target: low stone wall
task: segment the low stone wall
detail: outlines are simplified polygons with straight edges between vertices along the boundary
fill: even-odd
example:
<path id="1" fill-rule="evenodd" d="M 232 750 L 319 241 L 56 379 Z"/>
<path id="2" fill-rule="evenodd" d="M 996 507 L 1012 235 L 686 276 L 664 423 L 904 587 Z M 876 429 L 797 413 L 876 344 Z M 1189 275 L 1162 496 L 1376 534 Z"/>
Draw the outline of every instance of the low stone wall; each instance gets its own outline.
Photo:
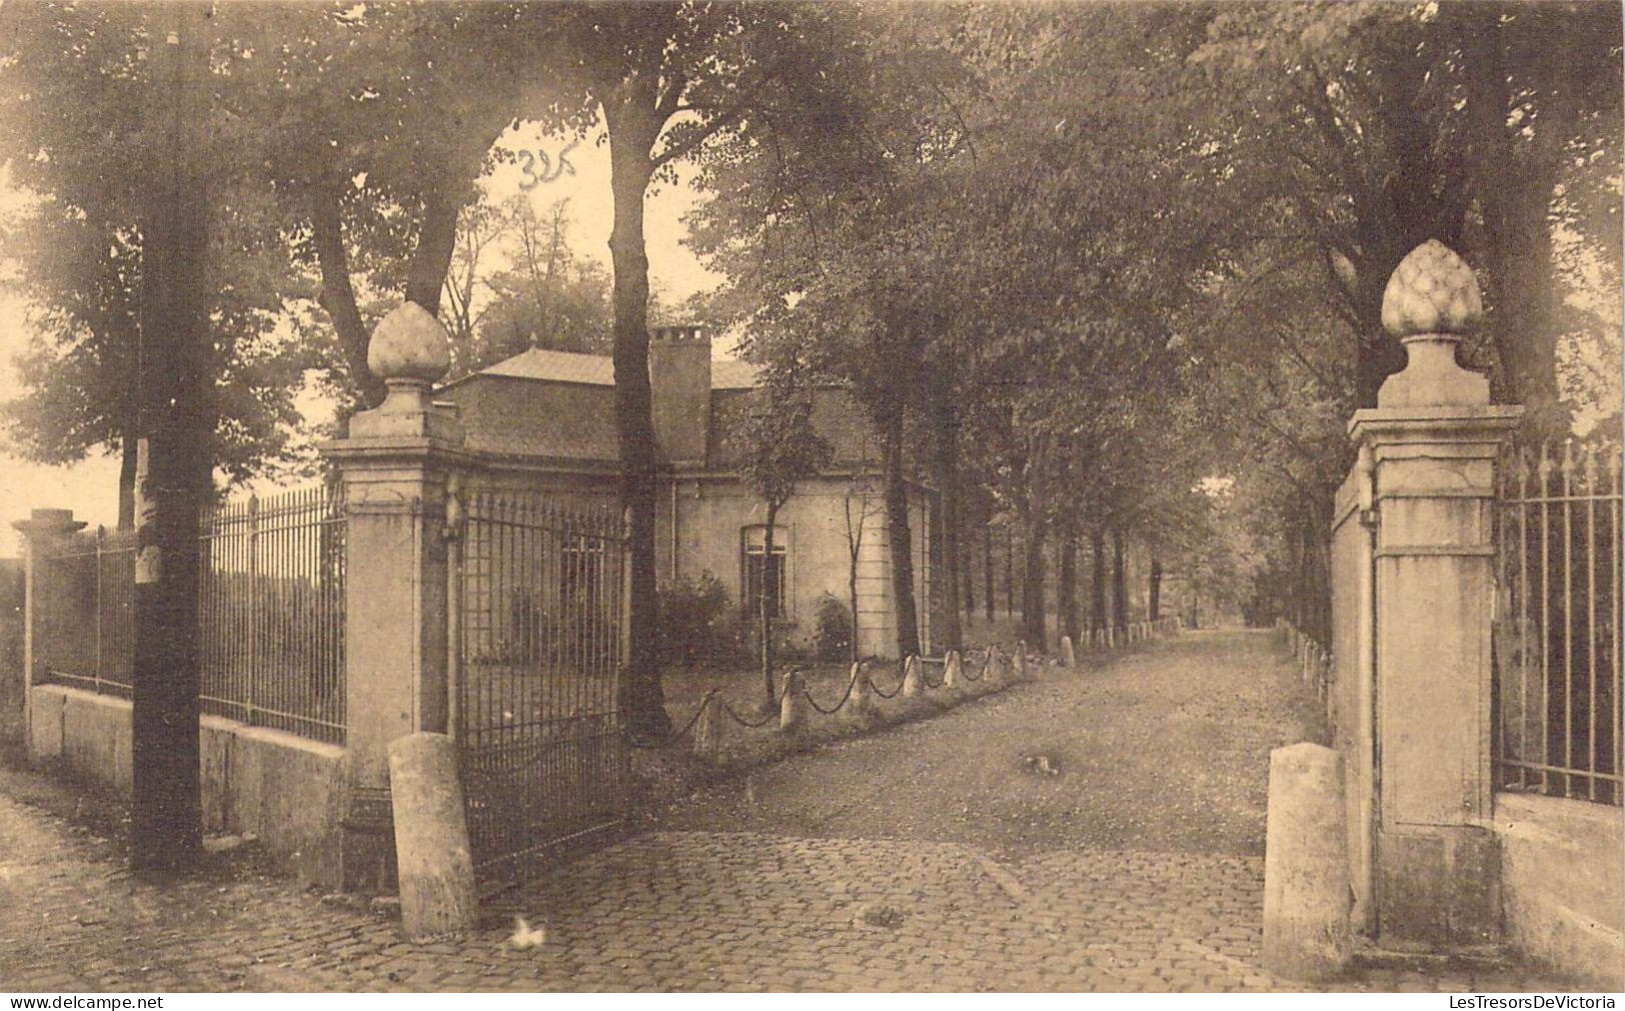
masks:
<path id="1" fill-rule="evenodd" d="M 1613 991 L 1625 988 L 1625 872 L 1620 859 L 1625 837 L 1625 813 L 1613 806 L 1533 795 L 1496 794 L 1494 828 L 1500 840 L 1504 925 L 1507 943 L 1532 960 L 1584 980 L 1599 989 Z"/>
<path id="2" fill-rule="evenodd" d="M 205 832 L 256 835 L 269 853 L 307 882 L 335 889 L 339 887 L 339 836 L 343 799 L 343 748 L 218 717 L 202 717 L 200 742 L 203 820 Z M 57 685 L 41 685 L 31 689 L 29 756 L 31 762 L 59 762 L 80 775 L 112 786 L 127 796 L 131 790 L 131 702 Z"/>

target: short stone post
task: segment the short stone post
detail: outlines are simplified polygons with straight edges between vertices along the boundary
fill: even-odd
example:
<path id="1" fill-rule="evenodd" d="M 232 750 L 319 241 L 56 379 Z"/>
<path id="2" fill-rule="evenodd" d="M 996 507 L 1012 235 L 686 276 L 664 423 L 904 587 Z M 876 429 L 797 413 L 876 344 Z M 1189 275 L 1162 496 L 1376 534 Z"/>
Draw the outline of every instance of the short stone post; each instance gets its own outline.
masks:
<path id="1" fill-rule="evenodd" d="M 951 649 L 945 656 L 944 687 L 949 693 L 955 691 L 962 686 L 962 675 L 960 653 Z"/>
<path id="2" fill-rule="evenodd" d="M 389 772 L 403 932 L 410 940 L 465 931 L 476 926 L 478 907 L 455 746 L 449 736 L 431 733 L 414 733 L 397 739 L 389 745 Z"/>
<path id="3" fill-rule="evenodd" d="M 1375 905 L 1378 940 L 1383 945 L 1448 950 L 1496 941 L 1500 913 L 1498 849 L 1491 828 L 1491 618 L 1494 596 L 1492 520 L 1495 460 L 1523 409 L 1490 405 L 1488 379 L 1456 364 L 1456 343 L 1482 313 L 1473 271 L 1448 248 L 1430 239 L 1402 260 L 1385 290 L 1383 325 L 1407 347 L 1408 366 L 1383 382 L 1376 408 L 1357 411 L 1348 427 L 1352 438 L 1373 463 L 1376 642 L 1376 776 L 1350 778 L 1380 784 L 1375 791 Z"/>
<path id="4" fill-rule="evenodd" d="M 797 669 L 793 668 L 785 672 L 783 679 L 783 690 L 780 701 L 780 713 L 779 730 L 784 733 L 793 733 L 803 729 L 807 716 L 807 708 L 802 673 Z"/>
<path id="5" fill-rule="evenodd" d="M 923 693 L 923 681 L 920 662 L 918 656 L 910 655 L 905 661 L 902 694 L 906 699 L 918 699 Z"/>
<path id="6" fill-rule="evenodd" d="M 1067 670 L 1076 670 L 1077 662 L 1075 650 L 1070 636 L 1062 635 L 1060 642 L 1060 648 L 1062 663 Z"/>
<path id="7" fill-rule="evenodd" d="M 83 521 L 76 521 L 70 509 L 33 509 L 29 519 L 14 522 L 13 526 L 23 537 L 24 588 L 22 696 L 23 737 L 29 759 L 35 761 L 59 757 L 61 746 L 60 733 L 43 735 L 46 739 L 36 740 L 32 718 L 34 679 L 42 662 L 40 641 L 45 632 L 41 625 L 46 616 L 41 607 L 42 594 L 47 593 L 42 558 L 60 549 L 77 532 L 88 525 Z"/>
<path id="8" fill-rule="evenodd" d="M 850 672 L 850 690 L 846 711 L 852 719 L 862 721 L 872 716 L 874 709 L 874 693 L 873 688 L 863 668 L 863 662 L 859 661 L 852 664 Z"/>
<path id="9" fill-rule="evenodd" d="M 724 726 L 721 697 L 713 691 L 705 697 L 695 723 L 693 734 L 693 752 L 696 757 L 706 762 L 716 762 L 721 749 L 721 740 Z"/>
<path id="10" fill-rule="evenodd" d="M 1025 646 L 1023 642 L 1017 646 L 1014 656 L 1014 681 L 1023 682 L 1029 680 L 1025 652 Z"/>
<path id="11" fill-rule="evenodd" d="M 1262 955 L 1265 969 L 1289 980 L 1320 981 L 1345 969 L 1351 957 L 1350 898 L 1340 758 L 1336 751 L 1309 742 L 1272 750 L 1268 789 Z"/>
<path id="12" fill-rule="evenodd" d="M 447 504 L 450 479 L 464 465 L 462 430 L 455 417 L 430 403 L 430 385 L 449 368 L 448 333 L 429 312 L 407 301 L 379 322 L 368 347 L 368 365 L 390 391 L 381 406 L 352 417 L 347 438 L 324 445 L 323 455 L 338 466 L 344 485 L 347 518 L 346 619 L 346 809 L 341 832 L 341 879 L 346 890 L 387 892 L 395 889 L 388 748 L 394 740 L 419 731 L 446 733 L 449 708 L 447 676 Z"/>

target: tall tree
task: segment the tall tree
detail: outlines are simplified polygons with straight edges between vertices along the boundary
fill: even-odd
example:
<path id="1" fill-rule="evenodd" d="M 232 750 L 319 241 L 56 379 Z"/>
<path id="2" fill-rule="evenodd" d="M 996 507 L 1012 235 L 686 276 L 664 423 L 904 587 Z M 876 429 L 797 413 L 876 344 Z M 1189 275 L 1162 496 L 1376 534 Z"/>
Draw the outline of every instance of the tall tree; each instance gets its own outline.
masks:
<path id="1" fill-rule="evenodd" d="M 764 693 L 764 709 L 771 709 L 774 698 L 773 672 L 775 647 L 772 622 L 780 616 L 774 609 L 775 602 L 782 603 L 777 594 L 781 563 L 775 555 L 776 524 L 781 509 L 791 500 L 798 483 L 821 473 L 833 459 L 833 446 L 815 431 L 812 424 L 812 401 L 810 392 L 799 388 L 793 371 L 778 375 L 779 380 L 756 392 L 754 403 L 733 438 L 740 449 L 738 460 L 743 479 L 764 505 L 764 538 L 760 569 L 755 578 L 760 662 Z"/>

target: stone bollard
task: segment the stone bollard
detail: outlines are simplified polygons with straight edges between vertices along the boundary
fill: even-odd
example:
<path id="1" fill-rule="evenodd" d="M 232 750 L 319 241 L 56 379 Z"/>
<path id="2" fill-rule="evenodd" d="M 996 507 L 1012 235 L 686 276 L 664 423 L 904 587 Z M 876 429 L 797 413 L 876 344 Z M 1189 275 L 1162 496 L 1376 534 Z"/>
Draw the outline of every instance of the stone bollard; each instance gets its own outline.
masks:
<path id="1" fill-rule="evenodd" d="M 478 906 L 455 745 L 447 735 L 419 731 L 396 739 L 388 746 L 389 784 L 391 792 L 402 925 L 406 937 L 413 940 L 472 929 L 477 923 Z"/>
<path id="2" fill-rule="evenodd" d="M 923 681 L 921 671 L 921 665 L 917 656 L 910 655 L 905 661 L 902 694 L 906 699 L 914 699 L 920 697 L 923 691 Z"/>
<path id="3" fill-rule="evenodd" d="M 783 681 L 783 691 L 780 704 L 780 731 L 784 733 L 792 733 L 801 729 L 806 721 L 806 704 L 801 673 L 796 669 L 791 669 L 785 673 Z"/>
<path id="4" fill-rule="evenodd" d="M 997 686 L 1001 676 L 999 654 L 996 646 L 990 645 L 988 649 L 986 663 L 979 679 L 979 684 L 983 690 L 991 690 Z"/>
<path id="5" fill-rule="evenodd" d="M 951 649 L 946 656 L 944 676 L 944 687 L 946 691 L 952 692 L 962 687 L 962 680 L 961 660 L 959 652 Z"/>
<path id="6" fill-rule="evenodd" d="M 1334 750 L 1310 743 L 1301 743 L 1271 751 L 1268 795 L 1263 926 L 1263 965 L 1268 971 L 1291 980 L 1314 981 L 1332 977 L 1347 967 L 1351 958 L 1350 889 L 1340 757 Z"/>
<path id="7" fill-rule="evenodd" d="M 1075 670 L 1077 666 L 1076 655 L 1071 637 L 1063 635 L 1060 644 L 1061 660 L 1064 667 L 1069 670 Z"/>
<path id="8" fill-rule="evenodd" d="M 860 661 L 852 664 L 850 675 L 850 693 L 846 709 L 850 717 L 857 720 L 865 720 L 874 713 L 874 695 L 872 686 L 862 668 L 864 664 Z"/>
<path id="9" fill-rule="evenodd" d="M 1019 645 L 1014 655 L 1013 669 L 1014 673 L 1014 680 L 1018 682 L 1024 682 L 1028 680 L 1028 673 L 1024 645 Z"/>
<path id="10" fill-rule="evenodd" d="M 721 750 L 721 740 L 724 727 L 721 696 L 713 692 L 706 697 L 696 721 L 693 734 L 693 750 L 696 757 L 704 761 L 715 762 Z"/>

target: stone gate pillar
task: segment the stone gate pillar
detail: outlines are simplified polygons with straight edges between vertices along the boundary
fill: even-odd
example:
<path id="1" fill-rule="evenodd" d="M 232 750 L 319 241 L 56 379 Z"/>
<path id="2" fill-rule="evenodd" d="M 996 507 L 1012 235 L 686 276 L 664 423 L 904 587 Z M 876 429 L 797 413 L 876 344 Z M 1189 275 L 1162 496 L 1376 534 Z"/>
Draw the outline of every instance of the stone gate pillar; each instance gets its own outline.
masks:
<path id="1" fill-rule="evenodd" d="M 1490 406 L 1487 377 L 1459 368 L 1454 355 L 1459 336 L 1481 316 L 1479 292 L 1471 270 L 1449 249 L 1432 239 L 1405 257 L 1388 283 L 1383 306 L 1383 325 L 1407 346 L 1408 367 L 1383 383 L 1376 408 L 1356 411 L 1348 431 L 1370 460 L 1377 530 L 1374 555 L 1375 615 L 1375 894 L 1377 939 L 1384 947 L 1450 949 L 1494 940 L 1500 920 L 1496 840 L 1491 832 L 1491 637 L 1494 466 L 1501 444 L 1521 416 L 1521 408 Z"/>
<path id="2" fill-rule="evenodd" d="M 389 386 L 385 403 L 351 418 L 348 437 L 323 446 L 324 456 L 337 465 L 344 485 L 347 520 L 346 619 L 347 804 L 342 829 L 342 880 L 347 891 L 392 890 L 394 850 L 387 750 L 393 740 L 421 731 L 446 733 L 448 716 L 446 492 L 449 478 L 461 459 L 462 429 L 455 416 L 430 404 L 429 388 L 449 368 L 448 333 L 434 317 L 415 303 L 405 302 L 379 323 L 369 344 L 368 367 Z"/>
<path id="3" fill-rule="evenodd" d="M 59 551 L 73 535 L 87 526 L 87 522 L 75 520 L 72 509 L 33 509 L 29 520 L 16 521 L 11 525 L 22 534 L 24 545 L 24 564 L 23 663 L 21 692 L 22 734 L 30 760 L 54 753 L 52 748 L 37 748 L 32 721 L 32 689 L 41 659 L 42 622 L 46 617 L 41 608 L 41 597 L 46 591 L 42 559 L 52 552 Z"/>

